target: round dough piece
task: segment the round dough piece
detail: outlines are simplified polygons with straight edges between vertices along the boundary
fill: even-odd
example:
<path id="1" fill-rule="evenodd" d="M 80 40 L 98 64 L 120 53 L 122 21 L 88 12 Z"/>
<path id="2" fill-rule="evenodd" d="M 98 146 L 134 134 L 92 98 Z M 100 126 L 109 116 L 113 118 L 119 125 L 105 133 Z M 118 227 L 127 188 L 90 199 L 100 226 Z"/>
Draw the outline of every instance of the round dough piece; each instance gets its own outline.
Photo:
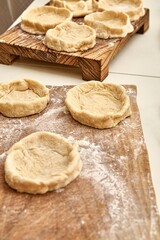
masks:
<path id="1" fill-rule="evenodd" d="M 46 34 L 44 40 L 44 44 L 49 48 L 53 49 L 57 51 L 62 51 L 71 52 L 82 51 L 87 50 L 93 47 L 96 43 L 96 34 L 95 30 L 90 27 L 86 25 L 80 25 L 74 22 L 69 21 L 61 24 L 57 26 L 53 29 L 49 29 Z"/>
<path id="2" fill-rule="evenodd" d="M 33 80 L 25 79 L 21 79 L 23 80 L 17 80 L 6 83 L 4 83 L 0 84 L 0 114 L 1 112 L 4 116 L 11 117 L 23 117 L 34 114 L 39 113 L 46 108 L 47 104 L 49 101 L 49 89 L 37 81 Z"/>
<path id="3" fill-rule="evenodd" d="M 81 0 L 51 0 L 50 3 L 50 5 L 52 5 L 56 7 L 62 7 L 66 8 L 72 12 L 73 13 L 73 17 L 82 17 L 92 12 L 92 0 L 85 0 L 87 1 Z"/>
<path id="4" fill-rule="evenodd" d="M 130 101 L 129 97 L 126 93 L 125 88 L 121 85 L 102 83 L 95 81 L 89 81 L 91 82 L 83 83 L 74 87 L 68 91 L 66 96 L 65 103 L 73 118 L 81 123 L 92 127 L 101 129 L 110 128 L 115 126 L 121 121 L 127 117 L 131 115 Z"/>
<path id="5" fill-rule="evenodd" d="M 48 29 L 53 28 L 57 25 L 67 20 L 71 20 L 72 18 L 72 14 L 68 9 L 64 8 L 59 8 L 51 6 L 42 6 L 40 7 L 35 7 L 25 11 L 24 12 L 22 15 L 21 20 L 21 29 L 25 31 L 32 34 L 45 34 Z"/>
<path id="6" fill-rule="evenodd" d="M 134 29 L 127 14 L 126 14 L 122 12 L 108 11 L 104 11 L 102 12 L 92 13 L 86 16 L 85 16 L 84 20 L 85 24 L 86 24 L 95 29 L 97 37 L 107 39 L 107 38 L 124 37 L 129 33 L 133 31 Z"/>
<path id="7" fill-rule="evenodd" d="M 71 144 L 64 138 L 56 134 L 47 132 L 36 132 L 29 135 L 13 145 L 9 151 L 5 163 L 5 179 L 9 186 L 13 188 L 20 192 L 24 192 L 34 194 L 41 194 L 64 187 L 76 178 L 79 174 L 82 168 L 82 162 L 78 150 L 78 143 Z"/>
<path id="8" fill-rule="evenodd" d="M 134 21 L 139 19 L 139 18 L 145 14 L 145 10 L 144 9 L 142 0 L 107 0 L 102 0 L 96 1 L 98 0 L 92 0 L 93 2 L 93 9 L 96 11 L 102 11 L 106 10 L 110 11 L 118 11 L 126 13 L 129 17 L 131 21 Z"/>

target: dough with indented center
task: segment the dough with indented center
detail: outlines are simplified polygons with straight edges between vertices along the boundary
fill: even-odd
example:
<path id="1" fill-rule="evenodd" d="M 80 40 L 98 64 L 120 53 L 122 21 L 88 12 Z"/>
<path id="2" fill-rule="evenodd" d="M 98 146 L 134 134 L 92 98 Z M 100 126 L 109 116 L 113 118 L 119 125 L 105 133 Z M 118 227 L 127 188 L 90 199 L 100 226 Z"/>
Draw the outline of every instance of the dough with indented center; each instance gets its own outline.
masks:
<path id="1" fill-rule="evenodd" d="M 129 33 L 133 31 L 134 29 L 127 14 L 121 12 L 109 11 L 104 11 L 102 12 L 92 13 L 86 16 L 85 16 L 84 20 L 85 24 L 86 24 L 95 29 L 97 37 L 107 39 L 107 38 L 124 37 Z"/>
<path id="2" fill-rule="evenodd" d="M 74 22 L 69 21 L 61 24 L 57 26 L 53 29 L 49 29 L 46 34 L 44 40 L 44 44 L 49 48 L 53 49 L 57 51 L 62 51 L 71 52 L 82 51 L 87 50 L 93 47 L 96 43 L 96 34 L 95 30 L 90 27 L 86 25 L 80 25 Z"/>
<path id="3" fill-rule="evenodd" d="M 131 111 L 130 102 L 129 96 L 127 95 L 124 87 L 120 85 L 106 83 L 102 83 L 95 81 L 89 81 L 91 82 L 83 83 L 74 87 L 68 91 L 66 96 L 65 103 L 73 118 L 81 123 L 92 127 L 101 129 L 110 128 L 115 126 L 121 121 L 127 117 L 131 115 Z"/>
<path id="4" fill-rule="evenodd" d="M 1 112 L 4 116 L 11 117 L 23 117 L 37 113 L 38 113 L 45 109 L 49 101 L 49 89 L 45 86 L 37 81 L 28 79 L 20 79 L 22 80 L 17 80 L 5 83 L 0 84 L 0 114 Z"/>
<path id="5" fill-rule="evenodd" d="M 53 28 L 57 25 L 67 20 L 71 20 L 72 18 L 72 14 L 68 9 L 64 8 L 59 8 L 51 6 L 42 6 L 40 7 L 35 7 L 24 11 L 21 18 L 21 29 L 25 31 L 32 34 L 45 34 L 48 29 Z"/>
<path id="6" fill-rule="evenodd" d="M 51 0 L 50 3 L 50 5 L 52 5 L 56 7 L 62 7 L 66 8 L 72 12 L 73 13 L 73 17 L 81 17 L 86 15 L 92 12 L 92 0 L 85 0 L 87 1 L 81 0 Z"/>
<path id="7" fill-rule="evenodd" d="M 5 163 L 5 179 L 9 186 L 16 190 L 20 192 L 24 192 L 34 194 L 41 194 L 64 187 L 76 178 L 79 174 L 82 168 L 82 163 L 78 149 L 78 144 L 76 143 L 71 144 L 64 138 L 56 134 L 47 132 L 35 132 L 22 139 L 11 147 L 8 153 Z"/>
<path id="8" fill-rule="evenodd" d="M 137 20 L 146 13 L 145 12 L 143 5 L 143 1 L 141 0 L 105 0 L 92 0 L 93 6 L 94 11 L 102 11 L 106 10 L 111 11 L 118 11 L 126 13 L 129 17 L 131 21 L 133 21 Z"/>

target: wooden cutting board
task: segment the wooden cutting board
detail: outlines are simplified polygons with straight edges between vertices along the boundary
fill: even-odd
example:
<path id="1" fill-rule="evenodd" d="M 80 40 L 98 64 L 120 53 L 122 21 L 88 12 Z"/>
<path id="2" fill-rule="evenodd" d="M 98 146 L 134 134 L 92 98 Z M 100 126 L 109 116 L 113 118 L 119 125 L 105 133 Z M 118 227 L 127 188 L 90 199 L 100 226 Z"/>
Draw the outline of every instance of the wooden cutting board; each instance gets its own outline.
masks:
<path id="1" fill-rule="evenodd" d="M 85 126 L 73 120 L 71 116 L 64 105 L 64 101 L 66 93 L 71 86 L 64 86 L 60 87 L 51 87 L 51 100 L 48 106 L 42 113 L 23 118 L 6 118 L 0 114 L 0 239 L 3 240 L 72 240 L 136 240 L 160 240 L 160 223 L 151 176 L 148 156 L 146 146 L 143 135 L 138 107 L 136 101 L 136 86 L 125 86 L 127 92 L 131 98 L 132 116 L 126 119 L 117 126 L 111 129 L 100 130 Z M 4 161 L 6 157 L 7 151 L 13 144 L 29 134 L 33 132 L 42 130 L 54 132 L 65 137 L 71 142 L 78 141 L 80 146 L 80 153 L 83 163 L 83 168 L 80 176 L 65 188 L 42 195 L 32 195 L 23 193 L 19 193 L 9 187 L 4 180 Z"/>
<path id="2" fill-rule="evenodd" d="M 19 24 L 14 27 L 10 29 L 0 36 L 0 63 L 6 64 L 10 64 L 19 56 L 48 62 L 68 65 L 80 68 L 82 73 L 82 79 L 87 80 L 98 80 L 102 81 L 107 77 L 109 65 L 111 61 L 118 53 L 128 42 L 133 35 L 137 33 L 144 33 L 149 27 L 149 9 L 145 9 L 145 15 L 138 20 L 133 22 L 134 31 L 123 38 L 100 39 L 96 38 L 96 44 L 93 48 L 86 51 L 80 52 L 71 53 L 61 52 L 54 51 L 46 47 L 43 42 L 44 35 L 33 35 L 22 31 Z M 83 23 L 83 18 L 74 18 L 73 20 L 79 23 Z"/>

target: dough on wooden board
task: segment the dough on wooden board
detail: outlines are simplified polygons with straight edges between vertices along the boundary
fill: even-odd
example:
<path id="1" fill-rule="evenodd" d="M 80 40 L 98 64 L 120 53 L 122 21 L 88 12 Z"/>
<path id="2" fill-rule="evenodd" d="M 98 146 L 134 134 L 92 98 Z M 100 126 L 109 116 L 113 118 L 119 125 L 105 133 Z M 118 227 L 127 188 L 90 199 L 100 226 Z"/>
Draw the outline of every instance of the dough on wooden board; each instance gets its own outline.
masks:
<path id="1" fill-rule="evenodd" d="M 45 109 L 49 101 L 49 89 L 45 86 L 37 81 L 28 79 L 20 79 L 22 80 L 17 80 L 6 83 L 4 83 L 0 84 L 0 114 L 1 112 L 4 116 L 11 117 L 23 117 L 34 114 L 38 113 Z"/>
<path id="2" fill-rule="evenodd" d="M 115 126 L 121 121 L 127 117 L 131 115 L 130 101 L 129 97 L 126 93 L 124 86 L 108 83 L 102 83 L 95 81 L 89 81 L 91 82 L 83 83 L 74 87 L 68 91 L 66 96 L 65 103 L 73 118 L 79 122 L 92 127 L 101 129 L 110 128 Z"/>
<path id="3" fill-rule="evenodd" d="M 44 39 L 44 43 L 47 47 L 57 51 L 62 51 L 71 52 L 82 51 L 87 50 L 93 47 L 96 43 L 96 33 L 94 29 L 86 25 L 80 25 L 74 22 L 68 21 L 65 22 L 61 24 L 60 24 L 53 29 L 49 29 L 46 34 Z"/>
<path id="4" fill-rule="evenodd" d="M 64 8 L 59 8 L 51 6 L 42 6 L 40 7 L 35 7 L 24 11 L 21 18 L 21 29 L 25 31 L 32 34 L 45 34 L 48 29 L 53 28 L 57 25 L 67 20 L 71 20 L 72 18 L 72 14 L 68 9 Z"/>
<path id="5" fill-rule="evenodd" d="M 50 3 L 50 5 L 52 5 L 56 7 L 62 7 L 66 8 L 72 12 L 73 13 L 73 17 L 82 17 L 92 12 L 92 0 L 85 0 L 87 1 L 81 0 L 51 0 Z"/>
<path id="6" fill-rule="evenodd" d="M 137 20 L 146 13 L 145 12 L 143 5 L 143 1 L 141 0 L 105 0 L 92 0 L 93 7 L 94 11 L 102 11 L 106 10 L 110 11 L 110 10 L 123 12 L 127 14 L 129 17 L 131 21 L 133 21 Z"/>
<path id="7" fill-rule="evenodd" d="M 35 132 L 22 139 L 11 147 L 8 153 L 5 163 L 5 179 L 9 186 L 16 190 L 20 192 L 24 192 L 34 194 L 41 194 L 64 187 L 76 178 L 79 174 L 82 168 L 82 163 L 78 149 L 78 144 L 76 143 L 71 144 L 64 138 L 56 134 L 48 132 Z"/>
<path id="8" fill-rule="evenodd" d="M 86 24 L 95 29 L 97 37 L 107 39 L 107 38 L 124 37 L 129 33 L 133 31 L 134 29 L 131 23 L 128 15 L 122 12 L 110 11 L 104 11 L 102 12 L 92 13 L 86 16 L 85 16 L 84 20 L 85 24 Z"/>

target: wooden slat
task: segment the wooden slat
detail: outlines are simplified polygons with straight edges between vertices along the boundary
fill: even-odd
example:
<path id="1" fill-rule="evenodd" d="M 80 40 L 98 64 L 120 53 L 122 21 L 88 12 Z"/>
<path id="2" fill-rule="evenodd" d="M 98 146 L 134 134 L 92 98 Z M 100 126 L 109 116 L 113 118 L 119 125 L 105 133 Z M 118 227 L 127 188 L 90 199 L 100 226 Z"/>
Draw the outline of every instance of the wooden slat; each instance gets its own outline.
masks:
<path id="1" fill-rule="evenodd" d="M 37 59 L 43 61 L 54 63 L 69 65 L 79 67 L 82 69 L 82 78 L 85 80 L 104 80 L 108 74 L 108 66 L 111 61 L 118 53 L 128 42 L 131 37 L 136 33 L 144 33 L 149 27 L 149 9 L 145 9 L 145 15 L 138 20 L 134 22 L 133 21 L 134 31 L 129 34 L 124 38 L 119 38 L 103 40 L 97 38 L 95 47 L 86 51 L 73 53 L 59 52 L 48 49 L 43 43 L 44 35 L 32 35 L 22 31 L 19 24 L 6 32 L 0 36 L 0 50 L 8 55 L 12 55 L 21 56 L 33 59 Z M 3 57 L 0 53 L 0 62 L 6 64 L 10 64 L 12 61 L 5 61 Z M 73 21 L 79 22 L 83 22 L 83 18 L 77 18 Z"/>
<path id="2" fill-rule="evenodd" d="M 103 130 L 94 129 L 83 125 L 73 120 L 71 116 L 64 106 L 64 101 L 66 93 L 71 86 L 65 86 L 61 87 L 51 87 L 51 101 L 45 110 L 41 113 L 28 117 L 11 119 L 0 115 L 0 240 L 45 240 L 63 240 L 105 240 L 109 239 L 116 240 L 160 240 L 160 224 L 154 191 L 152 183 L 148 156 L 146 146 L 143 135 L 138 107 L 136 101 L 136 90 L 135 86 L 125 86 L 126 90 L 130 97 L 133 114 L 114 128 Z M 13 144 L 29 134 L 33 132 L 43 130 L 53 132 L 65 137 L 70 141 L 78 141 L 80 146 L 80 152 L 83 163 L 83 168 L 80 176 L 65 188 L 58 191 L 54 191 L 43 195 L 34 195 L 19 193 L 9 187 L 4 180 L 4 161 L 8 150 Z"/>

